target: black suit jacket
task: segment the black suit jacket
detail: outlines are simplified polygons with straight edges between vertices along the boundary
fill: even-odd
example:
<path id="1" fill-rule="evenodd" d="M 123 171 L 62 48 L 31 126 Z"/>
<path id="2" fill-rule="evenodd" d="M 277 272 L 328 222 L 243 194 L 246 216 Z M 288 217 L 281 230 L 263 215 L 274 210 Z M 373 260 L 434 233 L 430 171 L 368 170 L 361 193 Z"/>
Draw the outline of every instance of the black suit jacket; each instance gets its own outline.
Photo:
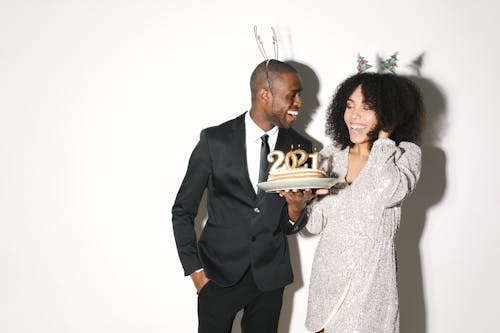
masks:
<path id="1" fill-rule="evenodd" d="M 261 291 L 270 290 L 282 287 L 292 282 L 293 278 L 286 235 L 299 231 L 307 223 L 304 214 L 294 225 L 290 224 L 286 201 L 276 193 L 256 194 L 249 178 L 247 167 L 245 143 L 245 124 L 243 115 L 217 126 L 205 129 L 201 132 L 199 141 L 190 158 L 187 172 L 178 193 L 172 209 L 173 228 L 178 251 L 186 276 L 203 266 L 207 276 L 220 286 L 230 286 L 236 283 L 250 266 L 257 285 Z M 307 151 L 311 151 L 311 143 L 292 129 L 280 129 L 275 149 L 289 151 L 291 145 L 298 146 Z M 204 189 L 208 188 L 207 204 L 208 219 L 198 242 L 195 235 L 194 222 Z"/>

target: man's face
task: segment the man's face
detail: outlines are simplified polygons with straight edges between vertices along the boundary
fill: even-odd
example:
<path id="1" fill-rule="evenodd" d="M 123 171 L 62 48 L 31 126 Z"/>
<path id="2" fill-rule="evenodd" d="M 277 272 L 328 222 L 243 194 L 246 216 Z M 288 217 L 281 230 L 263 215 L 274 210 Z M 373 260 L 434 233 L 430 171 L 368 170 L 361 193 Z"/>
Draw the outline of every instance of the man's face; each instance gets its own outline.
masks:
<path id="1" fill-rule="evenodd" d="M 270 105 L 271 105 L 267 113 L 271 122 L 278 127 L 289 128 L 296 119 L 302 105 L 302 100 L 300 96 L 302 89 L 301 83 L 299 77 L 293 73 L 284 73 L 279 75 L 273 75 L 271 80 L 272 90 Z"/>

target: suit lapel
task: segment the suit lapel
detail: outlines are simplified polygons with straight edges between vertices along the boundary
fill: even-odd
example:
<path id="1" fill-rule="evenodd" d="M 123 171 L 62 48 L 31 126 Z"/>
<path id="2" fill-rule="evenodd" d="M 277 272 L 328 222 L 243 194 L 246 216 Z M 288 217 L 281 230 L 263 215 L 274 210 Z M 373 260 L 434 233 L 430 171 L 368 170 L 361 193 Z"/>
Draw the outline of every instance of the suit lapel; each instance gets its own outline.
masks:
<path id="1" fill-rule="evenodd" d="M 253 185 L 252 185 L 249 177 L 246 150 L 246 133 L 244 120 L 245 114 L 237 118 L 236 118 L 233 129 L 233 139 L 228 142 L 229 151 L 227 153 L 234 157 L 234 162 L 236 169 L 241 170 L 239 173 L 239 180 L 245 190 L 254 198 L 256 195 Z"/>

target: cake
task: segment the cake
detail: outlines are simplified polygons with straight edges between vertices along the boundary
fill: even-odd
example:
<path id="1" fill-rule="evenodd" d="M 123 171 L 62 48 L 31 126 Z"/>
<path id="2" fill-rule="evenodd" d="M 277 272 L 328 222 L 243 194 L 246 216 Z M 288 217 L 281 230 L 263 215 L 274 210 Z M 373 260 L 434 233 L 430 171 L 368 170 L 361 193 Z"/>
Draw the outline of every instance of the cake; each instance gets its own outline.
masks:
<path id="1" fill-rule="evenodd" d="M 268 161 L 272 164 L 268 176 L 267 181 L 277 181 L 303 179 L 312 179 L 325 178 L 327 174 L 318 168 L 318 154 L 317 152 L 309 154 L 303 150 L 298 149 L 289 152 L 285 155 L 282 151 L 276 150 L 272 152 L 268 155 Z M 306 162 L 310 160 L 311 162 L 311 168 Z"/>
<path id="2" fill-rule="evenodd" d="M 280 169 L 269 172 L 267 181 L 277 181 L 295 179 L 312 179 L 323 178 L 327 175 L 321 170 L 309 168 L 301 167 L 303 168 L 285 169 Z"/>

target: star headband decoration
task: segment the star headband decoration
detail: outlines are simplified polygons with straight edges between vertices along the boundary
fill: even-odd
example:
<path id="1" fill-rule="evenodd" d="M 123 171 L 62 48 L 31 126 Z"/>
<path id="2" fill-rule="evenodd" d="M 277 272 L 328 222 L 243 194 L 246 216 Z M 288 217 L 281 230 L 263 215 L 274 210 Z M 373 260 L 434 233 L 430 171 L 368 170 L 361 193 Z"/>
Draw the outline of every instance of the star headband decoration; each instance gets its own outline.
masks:
<path id="1" fill-rule="evenodd" d="M 381 62 L 381 63 L 382 70 L 387 70 L 394 74 L 396 73 L 396 68 L 399 66 L 397 65 L 398 57 L 397 59 L 398 52 L 396 52 L 387 59 Z M 367 60 L 359 54 L 358 53 L 357 65 L 357 69 L 358 73 L 363 73 L 373 66 L 369 65 Z"/>

